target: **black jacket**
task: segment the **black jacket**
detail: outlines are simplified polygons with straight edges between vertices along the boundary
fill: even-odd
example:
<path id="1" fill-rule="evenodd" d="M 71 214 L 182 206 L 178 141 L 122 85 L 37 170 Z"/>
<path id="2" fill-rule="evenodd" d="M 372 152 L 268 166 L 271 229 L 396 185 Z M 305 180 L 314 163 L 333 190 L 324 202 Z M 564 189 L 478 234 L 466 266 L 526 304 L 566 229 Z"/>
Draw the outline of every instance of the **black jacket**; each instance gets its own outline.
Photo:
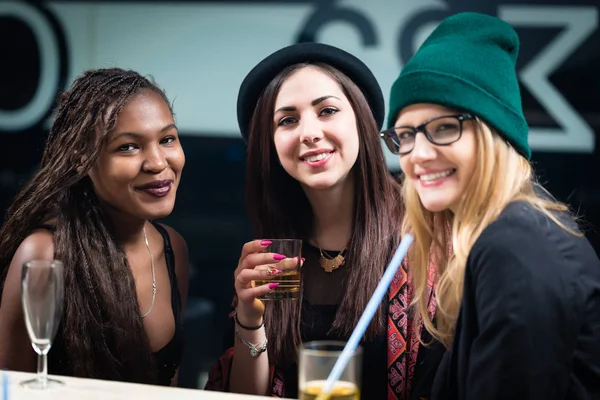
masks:
<path id="1" fill-rule="evenodd" d="M 600 399 L 600 261 L 587 240 L 581 236 L 575 236 L 561 228 L 544 214 L 525 203 L 515 202 L 506 207 L 498 219 L 484 230 L 474 245 L 468 258 L 465 272 L 464 293 L 453 343 L 450 351 L 445 354 L 435 379 L 432 400 L 487 400 L 508 399 L 530 400 L 537 399 Z M 573 229 L 577 229 L 571 218 L 564 214 L 560 214 L 561 221 Z"/>

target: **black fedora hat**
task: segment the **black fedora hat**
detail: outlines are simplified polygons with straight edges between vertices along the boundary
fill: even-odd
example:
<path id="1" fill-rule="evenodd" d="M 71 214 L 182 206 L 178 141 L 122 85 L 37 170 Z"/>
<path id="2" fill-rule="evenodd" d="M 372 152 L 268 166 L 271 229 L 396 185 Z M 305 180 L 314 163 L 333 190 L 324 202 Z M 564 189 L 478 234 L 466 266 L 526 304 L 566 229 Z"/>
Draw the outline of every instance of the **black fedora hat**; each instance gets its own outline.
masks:
<path id="1" fill-rule="evenodd" d="M 238 124 L 242 135 L 247 142 L 250 122 L 259 98 L 266 87 L 283 69 L 291 65 L 306 62 L 319 62 L 330 65 L 339 70 L 347 76 L 355 83 L 365 96 L 379 128 L 382 127 L 385 115 L 385 107 L 384 98 L 380 86 L 372 72 L 363 62 L 353 55 L 336 47 L 320 43 L 300 43 L 285 47 L 273 53 L 261 61 L 247 74 L 240 87 L 237 102 L 237 112 Z"/>

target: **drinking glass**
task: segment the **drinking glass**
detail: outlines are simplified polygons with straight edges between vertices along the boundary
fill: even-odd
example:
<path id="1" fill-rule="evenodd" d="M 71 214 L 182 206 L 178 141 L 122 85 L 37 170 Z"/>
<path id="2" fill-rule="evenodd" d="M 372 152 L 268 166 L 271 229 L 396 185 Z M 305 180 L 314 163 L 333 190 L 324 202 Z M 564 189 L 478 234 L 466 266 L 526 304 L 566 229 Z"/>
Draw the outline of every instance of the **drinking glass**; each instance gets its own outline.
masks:
<path id="1" fill-rule="evenodd" d="M 299 358 L 299 378 L 298 383 L 300 400 L 316 400 L 322 392 L 328 377 L 345 346 L 346 342 L 330 341 L 314 341 L 303 344 L 300 349 Z M 359 345 L 352 355 L 347 365 L 339 378 L 335 383 L 332 390 L 324 397 L 330 400 L 359 400 L 360 396 L 362 361 L 362 349 Z"/>
<path id="2" fill-rule="evenodd" d="M 301 265 L 301 260 L 302 240 L 298 239 L 266 239 L 272 243 L 262 252 L 269 252 L 283 255 L 287 258 L 276 263 L 284 272 L 275 276 L 271 279 L 265 280 L 256 280 L 254 285 L 258 286 L 273 283 L 280 283 L 274 290 L 259 298 L 261 300 L 294 300 L 299 298 L 301 277 L 300 271 Z"/>
<path id="3" fill-rule="evenodd" d="M 64 292 L 64 270 L 62 262 L 55 260 L 33 260 L 23 265 L 21 281 L 22 295 L 22 304 L 27 331 L 33 348 L 38 355 L 37 378 L 21 382 L 22 386 L 31 389 L 45 389 L 63 385 L 63 382 L 48 378 L 47 369 L 47 356 L 59 325 L 62 313 Z"/>

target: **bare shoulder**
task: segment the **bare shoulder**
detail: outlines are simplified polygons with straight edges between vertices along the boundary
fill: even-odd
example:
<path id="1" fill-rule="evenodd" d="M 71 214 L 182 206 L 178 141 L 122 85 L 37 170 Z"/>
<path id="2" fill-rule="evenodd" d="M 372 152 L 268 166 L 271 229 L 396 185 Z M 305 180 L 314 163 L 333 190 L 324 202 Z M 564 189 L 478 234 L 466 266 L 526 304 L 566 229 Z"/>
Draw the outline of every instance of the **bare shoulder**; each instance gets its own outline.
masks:
<path id="1" fill-rule="evenodd" d="M 165 224 L 161 223 L 158 224 L 162 226 L 162 227 L 166 229 L 169 235 L 174 251 L 181 250 L 185 250 L 187 253 L 187 244 L 185 240 L 182 235 L 181 235 L 173 228 Z"/>
<path id="2" fill-rule="evenodd" d="M 175 271 L 177 278 L 179 291 L 182 299 L 182 307 L 185 305 L 187 298 L 189 282 L 189 255 L 187 243 L 183 237 L 173 228 L 167 225 L 160 223 L 161 226 L 168 232 L 175 257 Z"/>
<path id="3" fill-rule="evenodd" d="M 46 229 L 37 229 L 28 236 L 25 239 L 18 248 L 13 259 L 17 258 L 21 258 L 24 263 L 29 259 L 39 259 L 52 260 L 54 256 L 54 236 L 52 232 Z"/>
<path id="4" fill-rule="evenodd" d="M 185 240 L 175 229 L 167 225 L 161 223 L 160 225 L 168 232 L 172 247 L 175 254 L 176 264 L 179 265 L 179 260 L 185 260 L 186 268 L 187 269 L 188 260 L 189 258 L 187 242 Z"/>
<path id="5" fill-rule="evenodd" d="M 35 259 L 48 260 L 52 260 L 54 256 L 54 242 L 52 232 L 44 229 L 39 229 L 32 233 L 23 240 L 17 249 L 10 263 L 4 286 L 3 295 L 3 304 L 5 296 L 18 295 L 20 298 L 20 281 L 22 265 L 27 262 Z"/>

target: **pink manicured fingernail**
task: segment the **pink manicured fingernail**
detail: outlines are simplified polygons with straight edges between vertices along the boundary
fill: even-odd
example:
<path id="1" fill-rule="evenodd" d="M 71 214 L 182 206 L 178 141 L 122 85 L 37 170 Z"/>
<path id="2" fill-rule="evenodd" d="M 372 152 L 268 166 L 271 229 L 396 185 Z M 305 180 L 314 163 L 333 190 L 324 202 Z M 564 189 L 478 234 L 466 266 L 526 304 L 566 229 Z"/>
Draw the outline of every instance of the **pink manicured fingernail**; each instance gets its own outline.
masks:
<path id="1" fill-rule="evenodd" d="M 273 255 L 273 259 L 277 261 L 279 261 L 284 259 L 287 257 L 284 255 L 278 254 L 274 254 L 276 255 Z"/>
<path id="2" fill-rule="evenodd" d="M 303 263 L 305 262 L 305 258 L 302 257 L 301 259 Z"/>
<path id="3" fill-rule="evenodd" d="M 271 243 L 272 245 L 272 242 L 268 240 L 262 240 L 260 243 L 260 245 L 265 247 L 270 245 Z"/>
<path id="4" fill-rule="evenodd" d="M 278 285 L 279 287 L 279 283 L 270 283 L 268 286 L 271 290 L 277 287 Z"/>

